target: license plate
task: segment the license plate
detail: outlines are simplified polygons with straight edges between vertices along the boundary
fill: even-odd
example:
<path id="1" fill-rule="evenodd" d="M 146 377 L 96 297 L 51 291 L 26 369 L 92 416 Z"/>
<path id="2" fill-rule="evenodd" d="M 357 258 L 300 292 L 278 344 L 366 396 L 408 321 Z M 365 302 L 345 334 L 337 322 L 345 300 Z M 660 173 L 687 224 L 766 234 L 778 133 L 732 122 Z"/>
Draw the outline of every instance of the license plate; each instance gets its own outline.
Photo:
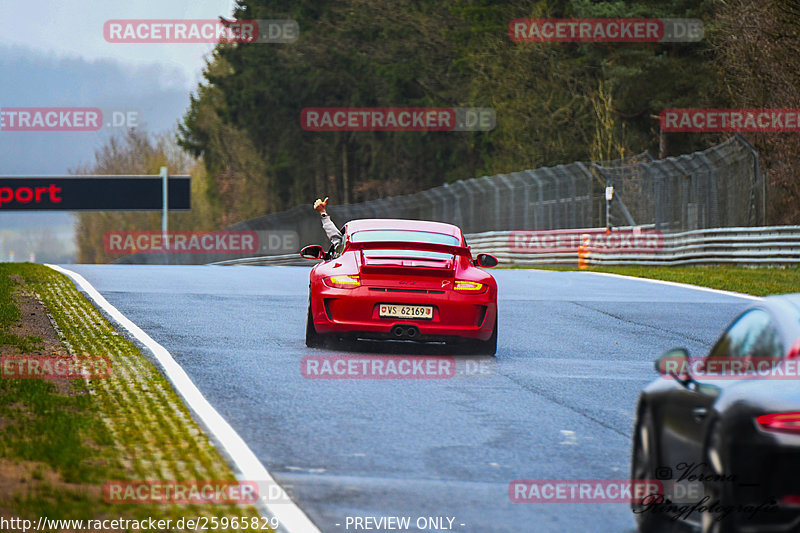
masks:
<path id="1" fill-rule="evenodd" d="M 382 317 L 400 318 L 415 319 L 433 319 L 433 306 L 427 306 L 405 305 L 379 304 L 379 316 Z"/>

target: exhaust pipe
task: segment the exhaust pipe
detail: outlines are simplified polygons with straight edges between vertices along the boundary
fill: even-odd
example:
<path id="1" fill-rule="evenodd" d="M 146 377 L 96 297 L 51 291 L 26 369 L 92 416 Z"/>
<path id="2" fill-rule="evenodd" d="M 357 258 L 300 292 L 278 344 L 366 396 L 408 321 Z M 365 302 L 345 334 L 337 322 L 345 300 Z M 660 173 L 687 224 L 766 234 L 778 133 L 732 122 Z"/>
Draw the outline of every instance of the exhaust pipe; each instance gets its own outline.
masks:
<path id="1" fill-rule="evenodd" d="M 398 339 L 412 339 L 418 336 L 419 332 L 418 328 L 415 326 L 410 326 L 406 327 L 401 325 L 397 325 L 390 331 L 394 337 Z"/>

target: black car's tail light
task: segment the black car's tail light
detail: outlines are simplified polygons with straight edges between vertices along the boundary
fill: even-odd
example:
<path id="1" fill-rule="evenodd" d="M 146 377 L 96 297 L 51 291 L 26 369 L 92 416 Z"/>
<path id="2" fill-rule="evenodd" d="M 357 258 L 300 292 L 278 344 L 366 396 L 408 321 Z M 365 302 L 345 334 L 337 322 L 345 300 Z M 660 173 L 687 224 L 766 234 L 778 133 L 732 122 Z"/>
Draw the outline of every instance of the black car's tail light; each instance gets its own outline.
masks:
<path id="1" fill-rule="evenodd" d="M 792 507 L 800 506 L 800 495 L 788 495 L 781 498 L 780 503 L 786 506 L 794 506 Z"/>
<path id="2" fill-rule="evenodd" d="M 786 433 L 792 433 L 800 435 L 800 412 L 792 412 L 788 413 L 777 413 L 758 416 L 756 420 L 758 424 L 762 429 L 770 431 Z"/>
<path id="3" fill-rule="evenodd" d="M 786 359 L 794 359 L 800 357 L 800 339 L 798 339 L 796 343 L 791 347 L 786 356 Z"/>

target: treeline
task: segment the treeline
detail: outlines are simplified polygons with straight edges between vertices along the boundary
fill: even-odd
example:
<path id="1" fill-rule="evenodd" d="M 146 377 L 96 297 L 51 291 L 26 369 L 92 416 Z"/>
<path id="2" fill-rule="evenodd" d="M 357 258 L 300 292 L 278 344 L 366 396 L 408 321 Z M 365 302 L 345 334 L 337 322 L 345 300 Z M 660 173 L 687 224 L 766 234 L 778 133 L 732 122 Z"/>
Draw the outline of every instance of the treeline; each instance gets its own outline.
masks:
<path id="1" fill-rule="evenodd" d="M 177 143 L 198 161 L 194 204 L 203 206 L 202 216 L 191 217 L 206 230 L 289 208 L 327 194 L 333 203 L 355 202 L 421 190 L 446 182 L 582 160 L 612 159 L 649 150 L 654 154 L 675 155 L 714 145 L 729 134 L 661 134 L 657 115 L 665 108 L 800 107 L 800 0 L 645 0 L 600 2 L 592 0 L 408 0 L 239 0 L 234 16 L 239 19 L 295 19 L 300 26 L 300 38 L 292 44 L 221 44 L 217 46 L 179 128 Z M 508 23 L 515 18 L 699 18 L 705 22 L 705 39 L 697 43 L 526 43 L 509 40 Z M 491 107 L 496 112 L 497 128 L 488 132 L 309 132 L 300 127 L 301 110 L 310 107 Z M 770 177 L 769 222 L 800 223 L 800 143 L 796 134 L 748 135 L 762 154 L 762 166 Z"/>
<path id="2" fill-rule="evenodd" d="M 712 2 L 695 0 L 618 2 L 568 1 L 378 0 L 297 1 L 243 0 L 234 14 L 239 19 L 293 18 L 300 24 L 300 39 L 292 44 L 219 45 L 181 127 L 180 144 L 196 156 L 202 156 L 209 175 L 219 178 L 217 202 L 224 205 L 230 221 L 290 207 L 329 194 L 332 202 L 355 202 L 422 189 L 456 180 L 578 160 L 615 158 L 658 146 L 658 114 L 663 107 L 720 106 L 725 100 L 709 41 L 693 44 L 545 44 L 512 42 L 508 35 L 508 24 L 514 18 L 679 17 L 712 20 Z M 497 127 L 491 132 L 312 132 L 301 129 L 300 112 L 307 107 L 490 107 L 496 111 Z M 670 139 L 669 152 L 680 153 L 719 140 L 685 136 Z"/>

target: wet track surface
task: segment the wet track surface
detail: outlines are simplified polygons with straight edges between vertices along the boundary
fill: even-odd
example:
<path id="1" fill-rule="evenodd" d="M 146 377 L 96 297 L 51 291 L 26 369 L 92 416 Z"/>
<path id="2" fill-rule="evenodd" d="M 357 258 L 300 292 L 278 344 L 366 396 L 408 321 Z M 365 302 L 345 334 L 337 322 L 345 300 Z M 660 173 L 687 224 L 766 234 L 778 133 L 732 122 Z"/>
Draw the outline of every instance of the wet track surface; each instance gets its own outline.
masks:
<path id="1" fill-rule="evenodd" d="M 300 371 L 303 356 L 386 353 L 435 354 L 442 351 L 363 342 L 326 349 L 309 349 L 304 346 L 308 268 L 296 267 L 78 266 L 64 266 L 83 275 L 117 308 L 169 351 L 215 408 L 225 417 L 303 510 L 325 532 L 345 531 L 345 517 L 409 516 L 454 518 L 452 532 L 634 531 L 634 519 L 626 504 L 511 503 L 508 484 L 514 479 L 626 479 L 637 392 L 654 377 L 653 360 L 664 350 L 683 345 L 694 355 L 703 355 L 729 320 L 750 302 L 733 296 L 586 273 L 495 269 L 500 295 L 498 355 L 494 358 L 457 357 L 457 374 L 449 379 L 305 379 Z"/>

